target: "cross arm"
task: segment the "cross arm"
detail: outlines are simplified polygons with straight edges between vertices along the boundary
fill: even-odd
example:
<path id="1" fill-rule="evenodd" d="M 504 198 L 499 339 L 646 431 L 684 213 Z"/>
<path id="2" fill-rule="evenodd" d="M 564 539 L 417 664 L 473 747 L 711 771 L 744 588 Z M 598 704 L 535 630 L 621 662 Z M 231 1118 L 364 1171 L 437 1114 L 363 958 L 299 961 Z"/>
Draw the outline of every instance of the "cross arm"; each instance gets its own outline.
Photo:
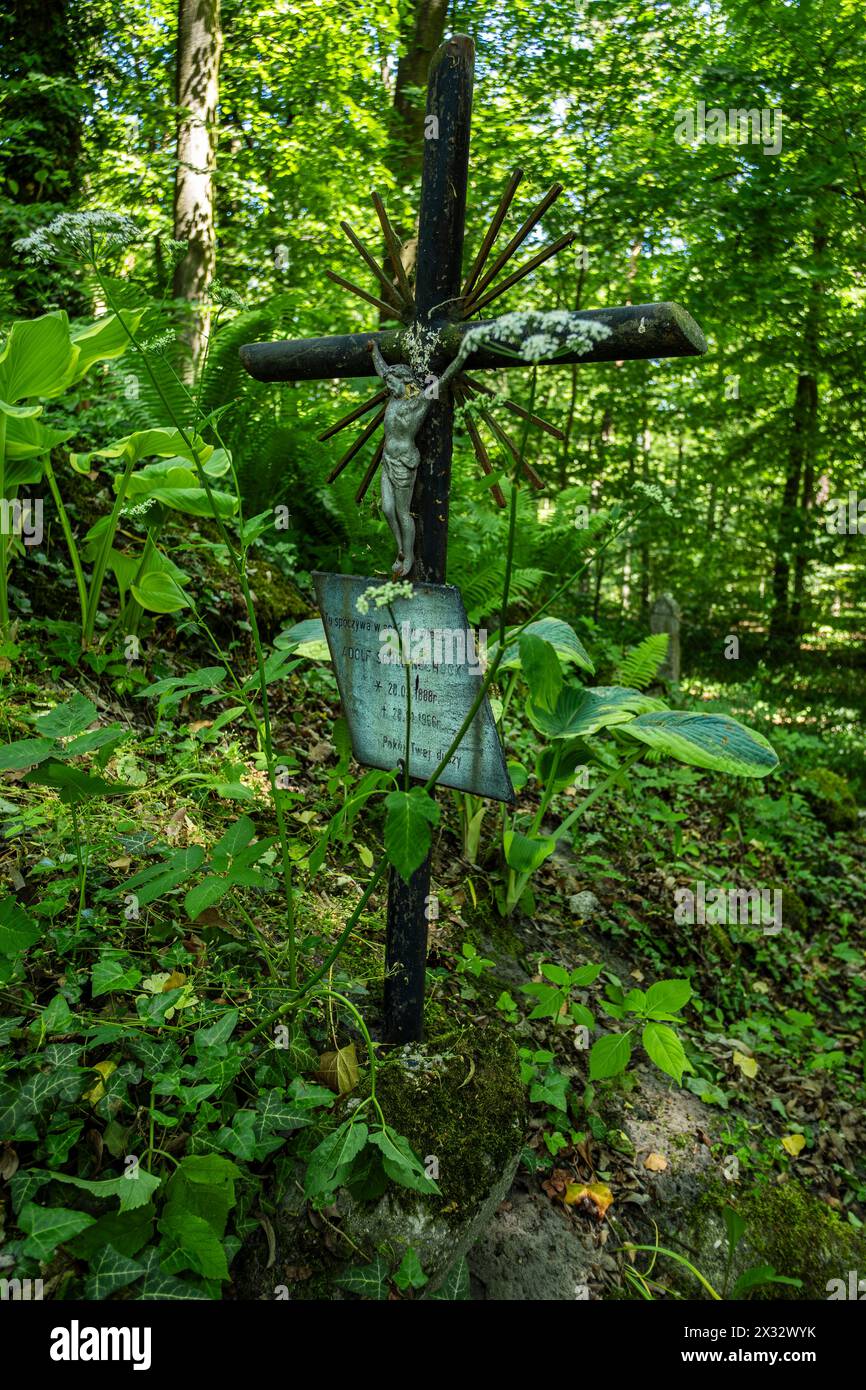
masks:
<path id="1" fill-rule="evenodd" d="M 541 361 L 555 365 L 703 355 L 708 347 L 700 327 L 684 308 L 674 303 L 654 303 L 574 312 L 570 316 L 575 322 L 595 320 L 610 328 L 610 336 L 596 343 L 586 353 L 568 352 Z M 393 364 L 403 360 L 399 343 L 403 329 L 390 329 L 376 333 L 362 333 L 244 345 L 239 351 L 243 365 L 254 378 L 263 381 L 298 381 L 332 378 L 357 378 L 375 376 L 375 367 L 367 345 L 372 337 L 386 362 Z M 466 357 L 466 368 L 478 370 L 533 365 L 487 345 Z M 443 355 L 453 360 L 468 329 L 483 326 L 483 321 L 441 324 Z"/>

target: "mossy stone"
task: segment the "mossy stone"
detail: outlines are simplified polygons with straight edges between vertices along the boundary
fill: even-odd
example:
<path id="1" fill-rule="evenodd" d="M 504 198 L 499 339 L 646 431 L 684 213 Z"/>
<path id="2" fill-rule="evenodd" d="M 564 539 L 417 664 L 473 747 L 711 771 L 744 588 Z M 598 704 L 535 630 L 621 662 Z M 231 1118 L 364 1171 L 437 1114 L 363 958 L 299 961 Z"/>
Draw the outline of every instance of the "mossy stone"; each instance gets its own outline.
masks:
<path id="1" fill-rule="evenodd" d="M 817 768 L 806 773 L 802 780 L 803 791 L 815 815 L 832 832 L 854 830 L 858 824 L 857 803 L 846 780 L 828 768 Z"/>
<path id="2" fill-rule="evenodd" d="M 796 932 L 805 933 L 808 926 L 808 909 L 800 896 L 794 889 L 787 885 L 781 885 L 781 921 L 785 928 L 789 928 Z"/>
<path id="3" fill-rule="evenodd" d="M 418 1255 L 432 1291 L 454 1263 L 479 1236 L 511 1186 L 521 1151 L 528 1117 L 525 1089 L 521 1083 L 517 1050 L 510 1038 L 494 1027 L 465 1033 L 440 1052 L 434 1044 L 403 1047 L 377 1074 L 377 1097 L 389 1125 L 408 1139 L 418 1156 L 431 1167 L 442 1196 L 424 1196 L 392 1184 L 376 1203 L 361 1203 L 343 1191 L 338 1199 L 343 1230 L 361 1248 L 378 1251 L 396 1265 L 410 1245 Z"/>
<path id="4" fill-rule="evenodd" d="M 793 1179 L 779 1184 L 760 1184 L 739 1195 L 714 1178 L 699 1199 L 684 1212 L 683 1226 L 667 1243 L 681 1251 L 719 1293 L 729 1297 L 738 1277 L 748 1268 L 771 1264 L 777 1274 L 803 1281 L 801 1288 L 785 1284 L 768 1284 L 754 1288 L 748 1297 L 764 1300 L 827 1300 L 832 1280 L 847 1280 L 849 1270 L 866 1271 L 866 1235 L 845 1224 L 832 1209 Z M 746 1222 L 746 1231 L 734 1255 L 726 1291 L 724 1287 L 728 1246 L 722 1209 L 731 1205 Z M 696 1280 L 680 1265 L 665 1270 L 677 1288 L 688 1297 L 703 1297 Z"/>

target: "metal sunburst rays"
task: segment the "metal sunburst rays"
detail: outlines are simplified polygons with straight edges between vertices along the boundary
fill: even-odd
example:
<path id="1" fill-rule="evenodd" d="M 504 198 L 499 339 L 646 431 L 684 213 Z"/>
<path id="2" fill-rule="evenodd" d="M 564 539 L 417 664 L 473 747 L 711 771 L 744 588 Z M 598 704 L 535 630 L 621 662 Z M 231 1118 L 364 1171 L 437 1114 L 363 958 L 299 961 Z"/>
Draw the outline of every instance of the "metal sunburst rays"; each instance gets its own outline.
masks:
<path id="1" fill-rule="evenodd" d="M 464 321 L 482 310 L 576 239 L 572 231 L 547 244 L 503 279 L 497 278 L 563 190 L 556 182 L 532 210 L 504 248 L 487 264 L 524 172 L 515 169 L 508 182 L 461 290 L 457 317 Z M 409 326 L 415 317 L 414 295 L 402 257 L 403 248 L 377 192 L 373 191 L 372 198 L 390 263 L 391 274 L 380 265 L 348 222 L 341 222 L 341 228 L 382 290 L 376 295 L 329 269 L 325 272 L 331 280 L 379 310 L 381 315 Z M 483 424 L 499 445 L 518 461 L 521 451 L 485 402 L 495 403 L 561 441 L 565 439 L 564 432 L 466 373 L 461 371 L 452 387 L 457 404 L 466 408 L 463 419 L 478 462 L 487 477 L 496 471 L 478 425 Z M 373 416 L 333 467 L 326 481 L 333 482 L 383 425 L 387 392 L 381 388 L 319 435 L 319 441 L 326 441 L 374 410 Z M 385 441 L 380 440 L 356 493 L 355 502 L 361 504 L 381 461 Z M 535 489 L 544 486 L 541 477 L 523 460 L 522 470 Z M 491 485 L 491 495 L 499 507 L 506 507 L 505 498 L 499 484 Z"/>

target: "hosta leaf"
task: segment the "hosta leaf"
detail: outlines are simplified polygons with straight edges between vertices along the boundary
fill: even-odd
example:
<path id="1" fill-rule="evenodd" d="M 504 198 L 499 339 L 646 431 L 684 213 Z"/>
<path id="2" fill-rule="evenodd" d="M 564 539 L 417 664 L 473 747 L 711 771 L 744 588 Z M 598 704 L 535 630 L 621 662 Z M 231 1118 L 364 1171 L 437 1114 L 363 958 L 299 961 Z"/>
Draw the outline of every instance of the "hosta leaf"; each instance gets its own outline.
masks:
<path id="1" fill-rule="evenodd" d="M 740 776 L 764 777 L 778 765 L 778 758 L 768 740 L 762 735 L 726 715 L 693 713 L 669 710 L 641 714 L 624 729 L 623 733 L 690 765 Z"/>
<path id="2" fill-rule="evenodd" d="M 571 626 L 561 619 L 544 617 L 527 625 L 523 632 L 549 643 L 561 660 L 572 662 L 580 668 L 594 674 L 594 666 L 590 657 Z M 520 665 L 522 657 L 518 642 L 509 642 L 506 638 L 506 649 L 501 666 L 507 669 Z"/>
<path id="3" fill-rule="evenodd" d="M 512 830 L 505 830 L 503 837 L 504 854 L 509 867 L 519 874 L 532 873 L 555 851 L 557 841 L 552 837 L 529 837 Z"/>
<path id="4" fill-rule="evenodd" d="M 132 595 L 142 608 L 148 611 L 164 614 L 178 611 L 190 606 L 189 602 L 180 586 L 171 575 L 163 572 L 150 572 L 143 575 L 139 583 L 133 583 L 130 587 Z"/>
<path id="5" fill-rule="evenodd" d="M 663 708 L 661 702 L 634 690 L 624 687 L 603 687 L 585 688 L 577 686 L 564 686 L 552 711 L 541 709 L 530 702 L 527 707 L 530 720 L 539 731 L 553 738 L 584 738 L 604 728 L 625 723 L 645 711 Z"/>
<path id="6" fill-rule="evenodd" d="M 27 397 L 49 397 L 57 394 L 65 388 L 67 376 L 79 356 L 79 349 L 71 342 L 67 315 L 62 312 L 54 312 L 30 319 L 18 319 L 14 321 L 0 353 L 0 396 L 11 404 Z"/>
<path id="7" fill-rule="evenodd" d="M 522 634 L 519 640 L 520 662 L 534 704 L 546 711 L 554 710 L 563 682 L 562 671 L 559 660 L 552 646 L 540 637 L 527 631 Z"/>

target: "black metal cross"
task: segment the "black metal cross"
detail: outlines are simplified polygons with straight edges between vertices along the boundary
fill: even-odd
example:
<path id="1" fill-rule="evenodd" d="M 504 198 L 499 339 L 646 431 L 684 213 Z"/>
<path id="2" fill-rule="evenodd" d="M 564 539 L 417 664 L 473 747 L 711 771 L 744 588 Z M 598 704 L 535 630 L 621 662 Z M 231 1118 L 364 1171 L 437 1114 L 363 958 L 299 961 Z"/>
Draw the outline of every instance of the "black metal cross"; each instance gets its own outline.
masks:
<path id="1" fill-rule="evenodd" d="M 475 49 L 471 39 L 458 34 L 442 44 L 429 69 L 416 273 L 413 288 L 403 262 L 402 249 L 378 195 L 372 195 L 394 275 L 386 274 L 346 222 L 341 226 L 379 283 L 380 294 L 373 294 L 329 271 L 331 278 L 403 325 L 401 329 L 249 345 L 241 348 L 242 363 L 255 378 L 268 382 L 371 377 L 375 371 L 367 345 L 372 336 L 387 363 L 402 361 L 400 333 L 414 322 L 438 330 L 443 359 L 452 359 L 464 333 L 484 320 L 472 319 L 494 299 L 575 239 L 572 232 L 555 240 L 502 280 L 500 272 L 562 190 L 556 183 L 488 267 L 487 263 L 522 174 L 515 170 L 465 281 L 462 270 Z M 430 870 L 429 856 L 407 884 L 392 869 L 388 897 L 385 993 L 385 1036 L 389 1042 L 416 1041 L 422 1037 Z M 485 386 L 464 374 L 437 400 L 417 438 L 421 457 L 413 499 L 417 532 L 413 580 L 445 583 L 455 395 L 459 402 L 492 394 Z M 602 322 L 610 335 L 583 353 L 557 354 L 554 363 L 617 361 L 698 355 L 706 351 L 704 336 L 695 321 L 676 304 L 661 303 L 574 312 L 572 319 Z M 532 365 L 486 346 L 470 356 L 466 364 L 477 370 Z M 330 481 L 352 460 L 381 423 L 384 410 L 380 409 L 331 472 Z M 380 391 L 323 433 L 326 439 L 380 405 L 385 393 Z M 467 419 L 470 437 L 485 473 L 493 470 L 476 426 Z M 515 452 L 508 435 L 484 408 L 478 412 L 502 445 Z M 382 456 L 381 443 L 356 494 L 360 503 Z M 533 415 L 533 423 L 562 437 L 559 431 Z M 526 411 L 507 400 L 504 406 L 525 419 Z M 490 489 L 497 503 L 505 505 L 497 485 Z M 539 487 L 540 479 L 527 467 L 529 480 Z"/>

